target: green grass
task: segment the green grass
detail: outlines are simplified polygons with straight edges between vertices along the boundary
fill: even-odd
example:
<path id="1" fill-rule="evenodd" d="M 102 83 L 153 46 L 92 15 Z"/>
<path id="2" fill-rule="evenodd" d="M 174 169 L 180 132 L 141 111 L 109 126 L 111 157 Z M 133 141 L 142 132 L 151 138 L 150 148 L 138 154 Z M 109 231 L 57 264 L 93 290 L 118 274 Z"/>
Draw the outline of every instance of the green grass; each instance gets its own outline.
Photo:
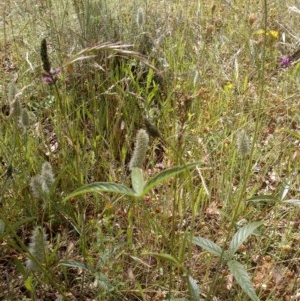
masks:
<path id="1" fill-rule="evenodd" d="M 20 1 L 0 0 L 0 54 L 1 58 L 0 73 L 1 120 L 0 125 L 0 271 L 0 300 L 247 300 L 247 294 L 253 300 L 296 300 L 299 295 L 299 143 L 299 63 L 295 62 L 286 69 L 278 69 L 280 58 L 297 51 L 298 22 L 299 14 L 288 9 L 296 2 L 287 0 L 261 2 L 233 1 L 146 1 L 92 1 Z M 150 142 L 142 173 L 132 175 L 128 167 L 134 148 L 136 133 L 142 128 L 149 130 Z M 61 68 L 55 84 L 49 85 L 42 81 L 43 67 L 40 54 L 41 41 L 46 38 L 48 55 L 52 69 Z M 30 116 L 29 124 L 19 122 L 21 113 Z M 183 166 L 193 162 L 200 163 L 188 171 Z M 32 241 L 40 241 L 38 254 Z M 262 226 L 254 231 L 251 227 L 261 221 Z M 44 246 L 42 236 L 43 230 L 48 238 Z M 137 13 L 143 14 L 143 18 L 137 24 Z M 226 253 L 231 247 L 235 250 L 230 256 Z M 28 266 L 38 266 L 36 271 L 29 270 Z"/>

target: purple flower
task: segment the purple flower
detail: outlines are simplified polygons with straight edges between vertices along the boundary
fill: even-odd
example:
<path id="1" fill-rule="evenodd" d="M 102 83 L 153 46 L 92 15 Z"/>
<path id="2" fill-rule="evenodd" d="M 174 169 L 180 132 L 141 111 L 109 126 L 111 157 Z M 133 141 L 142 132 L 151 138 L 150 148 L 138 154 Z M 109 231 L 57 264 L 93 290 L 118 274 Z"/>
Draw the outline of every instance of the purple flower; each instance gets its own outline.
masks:
<path id="1" fill-rule="evenodd" d="M 44 81 L 45 83 L 50 85 L 55 83 L 57 81 L 57 77 L 56 75 L 60 73 L 60 68 L 53 69 L 51 68 L 50 72 L 46 73 L 43 73 L 42 76 L 43 83 Z"/>
<path id="2" fill-rule="evenodd" d="M 47 74 L 43 73 L 42 78 L 43 82 L 47 84 L 54 84 L 56 80 L 56 79 L 51 76 L 50 76 Z"/>
<path id="3" fill-rule="evenodd" d="M 51 67 L 50 74 L 54 75 L 57 74 L 61 73 L 60 72 L 60 68 L 52 69 Z"/>
<path id="4" fill-rule="evenodd" d="M 283 68 L 286 68 L 290 66 L 291 65 L 291 61 L 289 57 L 290 56 L 285 56 L 287 57 L 283 57 L 280 62 L 280 66 Z"/>

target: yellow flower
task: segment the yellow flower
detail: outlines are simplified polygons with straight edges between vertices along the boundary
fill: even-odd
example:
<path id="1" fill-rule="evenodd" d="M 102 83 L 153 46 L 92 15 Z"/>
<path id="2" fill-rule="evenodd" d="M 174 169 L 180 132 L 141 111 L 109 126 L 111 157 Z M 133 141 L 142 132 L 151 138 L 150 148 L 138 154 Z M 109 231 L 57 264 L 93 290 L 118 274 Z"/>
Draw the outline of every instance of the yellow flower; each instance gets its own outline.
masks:
<path id="1" fill-rule="evenodd" d="M 262 29 L 260 29 L 255 32 L 257 35 L 263 35 L 265 31 Z"/>
<path id="2" fill-rule="evenodd" d="M 266 35 L 268 37 L 273 40 L 279 39 L 278 38 L 279 34 L 278 31 L 272 30 L 267 30 Z M 265 33 L 266 32 L 262 29 L 260 29 L 255 32 L 258 35 L 264 35 Z"/>
<path id="3" fill-rule="evenodd" d="M 267 33 L 267 35 L 271 38 L 275 40 L 278 39 L 278 35 L 279 35 L 278 31 L 270 30 L 268 30 Z"/>
<path id="4" fill-rule="evenodd" d="M 226 82 L 224 86 L 225 87 L 223 87 L 225 92 L 229 92 L 234 89 L 234 84 L 233 86 L 232 82 Z"/>

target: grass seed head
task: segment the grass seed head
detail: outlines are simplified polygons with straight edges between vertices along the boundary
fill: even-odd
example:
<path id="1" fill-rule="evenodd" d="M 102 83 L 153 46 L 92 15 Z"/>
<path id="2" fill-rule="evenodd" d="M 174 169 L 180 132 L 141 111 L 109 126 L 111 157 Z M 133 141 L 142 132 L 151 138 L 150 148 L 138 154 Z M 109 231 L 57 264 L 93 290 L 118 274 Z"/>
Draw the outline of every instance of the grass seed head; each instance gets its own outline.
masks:
<path id="1" fill-rule="evenodd" d="M 145 20 L 144 11 L 142 8 L 138 8 L 137 15 L 137 20 L 136 18 L 137 25 L 140 30 L 142 30 L 144 23 Z"/>
<path id="2" fill-rule="evenodd" d="M 238 135 L 237 140 L 237 149 L 239 154 L 243 157 L 247 156 L 250 152 L 250 143 L 249 138 L 246 132 L 247 131 L 242 130 Z"/>
<path id="3" fill-rule="evenodd" d="M 41 174 L 35 176 L 31 178 L 30 187 L 33 194 L 36 198 L 45 200 L 45 196 L 49 194 L 51 187 L 55 180 L 54 174 L 53 173 L 51 164 L 47 162 L 46 162 L 42 165 Z"/>
<path id="4" fill-rule="evenodd" d="M 32 176 L 30 183 L 30 188 L 33 195 L 38 199 L 42 198 L 42 191 L 43 191 L 42 187 L 43 183 L 43 179 L 41 175 L 37 175 L 33 177 Z"/>
<path id="5" fill-rule="evenodd" d="M 51 65 L 49 59 L 47 50 L 47 46 L 46 39 L 43 39 L 41 43 L 40 53 L 42 62 L 43 64 L 43 68 L 45 72 L 50 73 L 51 67 Z"/>
<path id="6" fill-rule="evenodd" d="M 49 193 L 51 187 L 55 180 L 54 174 L 53 173 L 51 164 L 48 162 L 44 162 L 46 163 L 43 163 L 41 171 L 42 180 L 43 180 L 42 186 L 42 190 L 46 193 Z"/>
<path id="7" fill-rule="evenodd" d="M 10 115 L 14 117 L 13 118 L 17 119 L 20 118 L 22 110 L 20 101 L 16 98 L 10 105 Z"/>
<path id="8" fill-rule="evenodd" d="M 51 164 L 48 162 L 44 162 L 41 169 L 41 174 L 44 175 L 46 173 L 52 173 L 53 175 L 53 172 Z"/>
<path id="9" fill-rule="evenodd" d="M 45 261 L 45 257 L 47 245 L 47 236 L 43 227 L 37 226 L 32 232 L 29 247 L 29 251 L 31 254 L 35 259 L 35 260 L 30 259 L 32 258 L 28 258 L 26 262 L 26 266 L 29 271 L 35 271 L 39 270 L 39 265 L 36 263 L 42 263 Z"/>
<path id="10" fill-rule="evenodd" d="M 27 109 L 22 109 L 20 118 L 19 122 L 20 120 L 20 124 L 24 129 L 29 126 L 30 122 L 30 118 L 29 113 Z"/>
<path id="11" fill-rule="evenodd" d="M 14 83 L 10 83 L 8 87 L 8 99 L 9 103 L 12 103 L 14 100 L 17 93 L 17 91 L 16 87 Z"/>
<path id="12" fill-rule="evenodd" d="M 143 165 L 146 157 L 146 153 L 148 148 L 149 142 L 149 136 L 145 129 L 140 129 L 137 134 L 135 146 L 133 154 L 129 164 L 129 169 L 131 170 L 134 168 L 139 168 L 143 169 Z"/>

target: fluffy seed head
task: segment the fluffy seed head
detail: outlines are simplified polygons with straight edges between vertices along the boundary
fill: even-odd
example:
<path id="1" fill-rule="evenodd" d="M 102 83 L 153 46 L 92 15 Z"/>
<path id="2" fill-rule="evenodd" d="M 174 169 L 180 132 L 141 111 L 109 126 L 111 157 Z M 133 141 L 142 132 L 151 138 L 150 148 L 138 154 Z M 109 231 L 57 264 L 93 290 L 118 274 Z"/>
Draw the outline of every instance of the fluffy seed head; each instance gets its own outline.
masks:
<path id="1" fill-rule="evenodd" d="M 131 170 L 136 167 L 142 169 L 146 156 L 147 149 L 149 144 L 149 136 L 147 132 L 143 129 L 140 129 L 137 134 L 135 146 L 133 154 L 129 164 L 129 169 Z"/>
<path id="2" fill-rule="evenodd" d="M 12 103 L 13 102 L 15 97 L 17 93 L 17 91 L 16 87 L 14 83 L 10 83 L 8 87 L 8 99 L 9 103 Z"/>
<path id="3" fill-rule="evenodd" d="M 21 107 L 20 101 L 16 98 L 12 103 L 11 101 L 10 108 L 10 115 L 14 117 L 12 118 L 18 119 L 21 115 L 22 108 Z"/>
<path id="4" fill-rule="evenodd" d="M 45 184 L 48 188 L 49 189 L 46 189 L 48 192 L 55 180 L 54 174 L 53 173 L 51 164 L 48 162 L 44 162 L 46 163 L 43 163 L 41 171 L 41 175 Z"/>
<path id="5" fill-rule="evenodd" d="M 51 172 L 52 174 L 52 167 L 50 163 L 48 162 L 44 162 L 41 169 L 41 174 L 45 173 L 46 172 Z"/>
<path id="6" fill-rule="evenodd" d="M 30 253 L 35 260 L 31 259 L 33 258 L 28 258 L 26 262 L 26 266 L 29 271 L 35 271 L 39 270 L 39 266 L 37 262 L 41 264 L 45 262 L 45 256 L 47 248 L 47 236 L 43 227 L 37 226 L 32 232 L 31 237 L 31 241 L 28 248 Z"/>
<path id="7" fill-rule="evenodd" d="M 20 120 L 20 124 L 23 128 L 27 128 L 25 127 L 29 126 L 30 122 L 30 119 L 29 114 L 27 109 L 22 109 L 20 118 L 19 122 Z"/>
<path id="8" fill-rule="evenodd" d="M 139 29 L 143 29 L 142 28 L 144 24 L 144 10 L 140 7 L 139 9 L 138 7 L 137 16 L 137 20 L 136 18 L 137 25 Z"/>
<path id="9" fill-rule="evenodd" d="M 37 199 L 43 199 L 44 201 L 44 207 L 47 203 L 47 199 L 48 200 L 47 196 L 49 195 L 53 182 L 54 184 L 55 178 L 52 169 L 51 163 L 45 162 L 42 166 L 40 174 L 35 176 L 31 178 L 30 187 L 33 194 Z"/>
<path id="10" fill-rule="evenodd" d="M 247 156 L 250 152 L 250 143 L 249 138 L 247 134 L 243 129 L 238 135 L 237 140 L 237 149 L 241 156 L 243 157 Z"/>
<path id="11" fill-rule="evenodd" d="M 41 175 L 37 175 L 33 177 L 32 176 L 30 183 L 30 188 L 33 195 L 38 199 L 42 198 L 43 193 L 43 189 L 42 187 L 44 180 L 43 182 L 43 177 Z"/>

